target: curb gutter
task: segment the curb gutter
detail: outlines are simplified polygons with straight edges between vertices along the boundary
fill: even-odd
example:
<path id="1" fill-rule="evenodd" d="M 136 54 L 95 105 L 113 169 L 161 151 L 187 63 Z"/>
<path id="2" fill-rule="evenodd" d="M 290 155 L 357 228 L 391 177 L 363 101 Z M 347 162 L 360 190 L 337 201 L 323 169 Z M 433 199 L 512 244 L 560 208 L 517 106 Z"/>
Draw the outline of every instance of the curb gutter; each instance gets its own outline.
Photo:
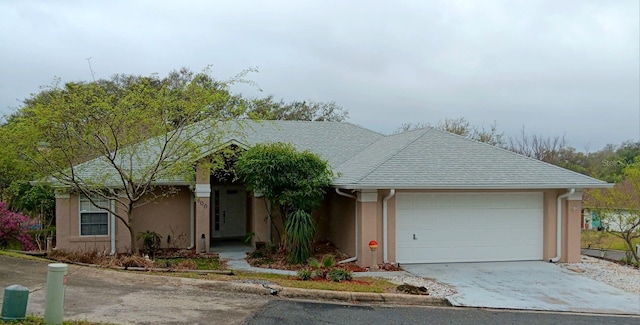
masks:
<path id="1" fill-rule="evenodd" d="M 306 289 L 287 287 L 282 287 L 278 285 L 266 285 L 225 281 L 207 280 L 200 280 L 185 278 L 171 278 L 174 279 L 180 279 L 182 282 L 197 286 L 203 289 L 233 291 L 242 293 L 277 296 L 283 298 L 294 299 L 336 301 L 350 303 L 369 303 L 422 306 L 435 306 L 448 307 L 453 305 L 445 298 L 441 298 L 417 295 L 382 293 L 350 292 L 344 291 L 335 291 L 312 289 Z M 76 262 L 70 264 L 97 269 L 140 271 L 171 272 L 174 270 L 166 269 L 155 269 L 132 267 L 102 267 L 98 265 Z M 193 273 L 208 273 L 233 274 L 233 272 L 228 270 L 214 270 L 208 271 L 198 270 L 187 270 Z M 186 270 L 180 270 L 177 272 L 185 272 Z"/>
<path id="2" fill-rule="evenodd" d="M 375 303 L 385 303 L 399 305 L 438 306 L 453 306 L 446 298 L 439 298 L 426 296 L 383 293 L 372 293 L 356 292 L 336 291 L 282 287 L 275 285 L 264 285 L 245 283 L 238 283 L 222 281 L 213 281 L 209 280 L 208 283 L 199 285 L 201 288 L 216 290 L 225 290 L 262 295 L 271 295 L 283 298 L 313 300 L 322 300 L 346 302 Z"/>

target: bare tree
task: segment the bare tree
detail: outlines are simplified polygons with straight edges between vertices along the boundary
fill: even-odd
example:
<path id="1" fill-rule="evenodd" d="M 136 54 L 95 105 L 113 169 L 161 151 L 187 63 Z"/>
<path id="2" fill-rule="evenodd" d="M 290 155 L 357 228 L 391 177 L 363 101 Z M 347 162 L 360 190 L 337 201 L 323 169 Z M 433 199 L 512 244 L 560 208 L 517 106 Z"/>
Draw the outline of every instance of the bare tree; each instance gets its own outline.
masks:
<path id="1" fill-rule="evenodd" d="M 506 149 L 532 158 L 554 164 L 560 164 L 562 155 L 568 148 L 566 142 L 565 136 L 560 136 L 546 137 L 534 134 L 532 135 L 528 135 L 523 126 L 521 133 L 518 137 L 509 137 Z"/>
<path id="2" fill-rule="evenodd" d="M 397 129 L 395 133 L 430 127 L 443 131 L 455 134 L 477 141 L 497 146 L 501 146 L 504 144 L 503 133 L 498 132 L 497 125 L 495 121 L 486 129 L 484 125 L 480 127 L 472 126 L 466 118 L 462 117 L 454 119 L 450 118 L 440 121 L 437 125 L 433 126 L 427 123 L 418 122 L 414 123 L 404 123 Z"/>

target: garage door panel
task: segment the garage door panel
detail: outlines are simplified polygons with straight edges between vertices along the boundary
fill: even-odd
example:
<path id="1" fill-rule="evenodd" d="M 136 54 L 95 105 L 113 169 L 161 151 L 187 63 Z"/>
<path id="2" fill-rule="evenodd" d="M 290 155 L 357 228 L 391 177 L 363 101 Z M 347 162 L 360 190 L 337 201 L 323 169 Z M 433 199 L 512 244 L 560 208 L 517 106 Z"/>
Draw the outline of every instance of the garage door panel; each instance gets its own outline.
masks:
<path id="1" fill-rule="evenodd" d="M 478 261 L 542 260 L 542 239 L 543 217 L 542 193 L 470 193 L 466 194 L 452 193 L 441 194 L 431 193 L 398 193 L 396 204 L 396 253 L 398 262 L 403 263 L 469 262 Z"/>

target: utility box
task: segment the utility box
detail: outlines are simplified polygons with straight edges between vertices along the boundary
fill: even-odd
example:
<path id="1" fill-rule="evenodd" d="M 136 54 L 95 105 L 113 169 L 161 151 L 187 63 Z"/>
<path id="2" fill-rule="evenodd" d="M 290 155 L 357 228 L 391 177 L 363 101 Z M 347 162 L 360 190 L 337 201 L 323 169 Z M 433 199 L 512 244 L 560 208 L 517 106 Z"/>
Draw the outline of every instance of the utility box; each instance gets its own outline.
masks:
<path id="1" fill-rule="evenodd" d="M 24 320 L 26 317 L 26 313 L 29 294 L 29 289 L 23 286 L 19 285 L 11 285 L 6 287 L 4 291 L 4 295 L 2 307 L 1 319 L 5 321 Z"/>

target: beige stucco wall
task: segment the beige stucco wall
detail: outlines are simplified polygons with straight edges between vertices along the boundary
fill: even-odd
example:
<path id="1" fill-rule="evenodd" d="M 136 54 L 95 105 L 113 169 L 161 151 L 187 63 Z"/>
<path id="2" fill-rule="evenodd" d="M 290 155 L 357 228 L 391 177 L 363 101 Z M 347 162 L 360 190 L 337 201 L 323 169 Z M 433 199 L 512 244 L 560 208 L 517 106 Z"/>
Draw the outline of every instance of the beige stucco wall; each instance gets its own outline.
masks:
<path id="1" fill-rule="evenodd" d="M 190 243 L 190 204 L 192 204 L 190 188 L 186 187 L 179 187 L 177 193 L 169 197 L 159 199 L 136 208 L 134 217 L 136 232 L 153 231 L 161 235 L 162 239 L 161 247 L 187 248 Z M 170 236 L 171 242 L 166 241 Z"/>
<path id="2" fill-rule="evenodd" d="M 196 180 L 195 203 L 194 211 L 195 217 L 195 243 L 196 252 L 209 252 L 210 246 L 210 207 L 211 203 L 210 174 L 210 170 L 207 164 L 202 162 L 196 164 Z"/>
<path id="3" fill-rule="evenodd" d="M 563 218 L 563 230 L 562 235 L 563 241 L 561 261 L 571 263 L 580 261 L 581 257 L 581 222 L 582 218 L 581 214 L 582 204 L 582 200 L 567 200 L 564 204 L 565 209 L 563 214 L 569 217 Z"/>
<path id="4" fill-rule="evenodd" d="M 163 236 L 162 246 L 167 247 L 167 235 L 171 234 L 170 225 L 174 229 L 176 235 L 185 231 L 186 244 L 189 244 L 189 235 L 190 193 L 188 187 L 183 187 L 175 196 L 162 198 L 134 210 L 134 232 L 136 233 L 147 230 L 156 231 Z M 56 248 L 65 250 L 96 251 L 109 253 L 111 248 L 111 235 L 103 236 L 80 236 L 79 213 L 79 195 L 71 194 L 67 197 L 63 195 L 56 198 Z M 130 236 L 129 231 L 120 219 L 115 218 L 116 231 L 115 235 L 117 252 L 128 252 L 130 248 Z M 126 219 L 126 211 L 124 207 L 116 204 L 116 212 Z M 112 227 L 110 218 L 109 233 L 111 234 Z M 172 239 L 177 239 L 172 235 Z"/>
<path id="5" fill-rule="evenodd" d="M 355 207 L 356 199 L 347 197 L 336 194 L 335 191 L 330 191 L 327 196 L 330 201 L 328 215 L 328 240 L 332 241 L 341 251 L 351 256 L 355 256 L 356 251 L 355 244 Z"/>
<path id="6" fill-rule="evenodd" d="M 556 243 L 557 231 L 556 233 L 557 225 L 556 217 L 557 209 L 557 196 L 561 194 L 562 192 L 558 190 L 548 190 L 543 192 L 543 237 L 543 260 L 548 260 L 556 256 Z"/>
<path id="7" fill-rule="evenodd" d="M 373 240 L 377 241 L 379 243 L 379 247 L 376 253 L 378 263 L 382 261 L 379 256 L 382 248 L 382 239 L 380 236 L 380 210 L 379 205 L 381 198 L 377 191 L 373 192 L 358 193 L 358 200 L 356 204 L 358 205 L 358 216 L 357 216 L 359 227 L 358 226 L 359 251 L 357 264 L 361 266 L 371 266 L 372 262 L 372 253 L 369 247 L 369 242 Z"/>
<path id="8" fill-rule="evenodd" d="M 61 249 L 75 251 L 95 251 L 109 253 L 111 249 L 111 235 L 104 236 L 80 236 L 79 203 L 79 195 L 75 194 L 71 194 L 67 197 L 60 197 L 56 198 L 56 248 Z M 115 217 L 116 233 L 116 248 L 117 252 L 126 252 L 130 249 L 129 233 L 125 225 Z M 116 211 L 122 215 L 126 215 L 125 210 L 121 207 L 116 206 Z M 111 234 L 111 218 L 109 221 L 109 233 Z"/>
<path id="9" fill-rule="evenodd" d="M 330 226 L 330 213 L 332 209 L 330 200 L 331 194 L 327 193 L 320 206 L 312 214 L 315 222 L 316 230 L 314 241 L 323 241 L 330 240 L 330 235 L 331 231 Z"/>

